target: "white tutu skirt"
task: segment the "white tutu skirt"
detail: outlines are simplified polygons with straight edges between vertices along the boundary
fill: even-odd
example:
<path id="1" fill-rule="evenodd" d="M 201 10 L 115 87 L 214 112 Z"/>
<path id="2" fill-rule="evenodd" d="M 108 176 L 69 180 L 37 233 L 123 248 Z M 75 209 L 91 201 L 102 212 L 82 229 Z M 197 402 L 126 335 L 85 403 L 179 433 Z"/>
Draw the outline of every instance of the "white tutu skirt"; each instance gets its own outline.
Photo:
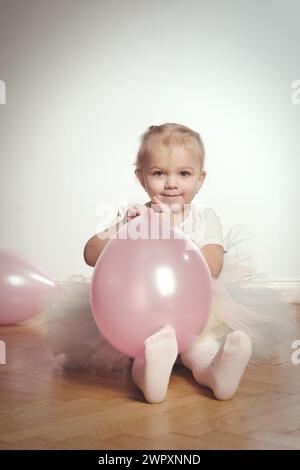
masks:
<path id="1" fill-rule="evenodd" d="M 294 307 L 285 301 L 279 292 L 270 288 L 267 276 L 263 273 L 256 273 L 249 242 L 254 240 L 246 226 L 235 225 L 227 234 L 224 240 L 224 247 L 225 251 L 223 268 L 218 278 L 212 281 L 212 304 L 208 323 L 197 341 L 203 341 L 208 337 L 212 337 L 221 341 L 228 332 L 235 330 L 240 330 L 246 333 L 252 341 L 253 349 L 252 363 L 269 359 L 283 352 L 286 359 L 292 355 L 291 343 L 295 338 L 296 327 Z M 65 368 L 82 369 L 93 369 L 107 371 L 123 369 L 131 365 L 132 359 L 116 350 L 101 334 L 94 321 L 90 305 L 90 286 L 91 278 L 79 275 L 71 275 L 61 282 L 62 289 L 59 296 L 44 312 L 47 319 L 48 340 L 55 357 L 62 355 Z"/>
<path id="2" fill-rule="evenodd" d="M 267 273 L 260 273 L 256 271 L 254 260 L 255 240 L 253 236 L 245 225 L 235 225 L 227 234 L 224 240 L 224 263 L 220 276 L 212 281 L 212 302 L 209 320 L 204 331 L 200 335 L 198 341 L 204 341 L 208 336 L 221 340 L 229 331 L 240 330 L 247 334 L 251 338 L 253 349 L 252 364 L 268 360 L 275 356 L 279 357 L 284 361 L 290 360 L 293 351 L 291 346 L 296 337 L 296 313 L 295 306 L 285 300 L 283 293 L 271 287 L 271 283 Z"/>

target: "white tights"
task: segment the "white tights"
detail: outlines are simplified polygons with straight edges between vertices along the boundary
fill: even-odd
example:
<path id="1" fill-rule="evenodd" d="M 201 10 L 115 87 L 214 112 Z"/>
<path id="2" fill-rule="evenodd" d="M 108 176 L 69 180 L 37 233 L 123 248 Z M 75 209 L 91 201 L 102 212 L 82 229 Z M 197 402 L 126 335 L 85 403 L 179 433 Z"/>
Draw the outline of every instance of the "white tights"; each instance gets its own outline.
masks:
<path id="1" fill-rule="evenodd" d="M 220 400 L 226 400 L 232 398 L 236 392 L 241 378 L 251 357 L 252 349 L 251 342 L 248 336 L 242 332 L 237 330 L 228 334 L 221 343 L 212 338 L 208 338 L 200 342 L 195 343 L 181 354 L 182 363 L 191 370 L 196 381 L 202 385 L 211 388 L 216 398 Z M 166 396 L 171 372 L 177 356 L 178 350 L 175 331 L 171 325 L 166 326 L 145 340 L 145 359 L 135 359 L 132 368 L 132 377 L 134 382 L 143 393 L 147 401 L 151 403 L 158 403 L 163 401 Z"/>

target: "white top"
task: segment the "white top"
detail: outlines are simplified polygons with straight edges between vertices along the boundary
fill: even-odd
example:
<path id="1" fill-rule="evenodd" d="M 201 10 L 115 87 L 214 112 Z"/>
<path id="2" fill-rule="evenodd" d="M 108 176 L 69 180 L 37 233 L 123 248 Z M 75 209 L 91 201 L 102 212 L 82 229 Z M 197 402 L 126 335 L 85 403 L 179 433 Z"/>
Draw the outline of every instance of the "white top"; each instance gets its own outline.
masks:
<path id="1" fill-rule="evenodd" d="M 218 244 L 224 247 L 223 234 L 223 228 L 219 217 L 213 209 L 209 207 L 204 207 L 198 204 L 192 203 L 190 205 L 190 210 L 188 214 L 180 225 L 181 230 L 193 241 L 201 248 L 208 244 Z M 119 207 L 117 218 L 113 221 L 112 225 L 121 220 L 122 220 L 128 208 L 135 204 L 130 204 L 126 207 Z"/>
<path id="2" fill-rule="evenodd" d="M 223 236 L 223 228 L 219 217 L 213 209 L 209 207 L 205 207 L 195 204 L 191 204 L 191 209 L 187 217 L 180 226 L 184 233 L 196 243 L 200 248 L 208 244 L 218 244 L 224 247 Z"/>

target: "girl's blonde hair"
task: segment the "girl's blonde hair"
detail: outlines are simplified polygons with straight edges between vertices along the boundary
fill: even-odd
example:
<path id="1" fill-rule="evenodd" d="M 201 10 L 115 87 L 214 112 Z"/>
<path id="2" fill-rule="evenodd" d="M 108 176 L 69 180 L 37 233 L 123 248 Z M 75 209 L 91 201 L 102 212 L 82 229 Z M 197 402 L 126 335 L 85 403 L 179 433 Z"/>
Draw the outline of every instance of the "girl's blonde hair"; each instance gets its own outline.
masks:
<path id="1" fill-rule="evenodd" d="M 137 170 L 143 168 L 148 158 L 153 152 L 154 146 L 158 143 L 166 145 L 182 145 L 194 151 L 196 155 L 198 155 L 200 159 L 201 169 L 203 169 L 205 161 L 205 149 L 201 138 L 199 134 L 186 126 L 174 123 L 166 123 L 157 126 L 151 125 L 141 136 L 141 144 L 134 164 Z"/>

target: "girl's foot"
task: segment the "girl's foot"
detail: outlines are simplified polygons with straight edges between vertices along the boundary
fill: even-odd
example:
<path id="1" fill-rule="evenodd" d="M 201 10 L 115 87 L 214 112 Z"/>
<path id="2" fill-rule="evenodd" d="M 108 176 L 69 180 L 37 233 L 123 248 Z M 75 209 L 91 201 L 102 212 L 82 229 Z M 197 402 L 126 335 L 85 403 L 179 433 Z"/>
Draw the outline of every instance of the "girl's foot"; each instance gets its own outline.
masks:
<path id="1" fill-rule="evenodd" d="M 237 330 L 227 335 L 223 343 L 213 358 L 211 364 L 206 371 L 207 377 L 207 381 L 210 387 L 213 391 L 216 398 L 220 400 L 227 400 L 233 397 L 238 387 L 241 378 L 251 357 L 252 349 L 251 341 L 247 335 L 241 331 Z M 197 363 L 193 369 L 194 378 L 201 383 L 203 372 L 202 368 L 199 368 L 199 376 L 197 379 Z"/>
<path id="2" fill-rule="evenodd" d="M 155 403 L 162 402 L 166 397 L 171 372 L 178 353 L 178 347 L 174 328 L 167 324 L 166 326 L 145 340 L 145 359 L 136 359 L 133 365 L 132 374 L 134 382 L 143 392 L 148 402 Z"/>

